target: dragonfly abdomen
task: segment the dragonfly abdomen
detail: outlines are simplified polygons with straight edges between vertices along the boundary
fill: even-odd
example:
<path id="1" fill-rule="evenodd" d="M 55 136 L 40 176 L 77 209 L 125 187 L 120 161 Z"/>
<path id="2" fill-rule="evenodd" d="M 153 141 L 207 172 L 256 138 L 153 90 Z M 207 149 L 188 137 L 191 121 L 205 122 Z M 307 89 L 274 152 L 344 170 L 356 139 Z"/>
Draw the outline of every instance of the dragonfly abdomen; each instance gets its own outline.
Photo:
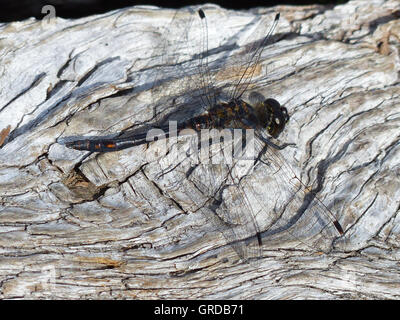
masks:
<path id="1" fill-rule="evenodd" d="M 78 140 L 66 143 L 66 147 L 78 150 L 85 150 L 95 152 L 107 152 L 119 150 L 131 147 L 140 144 L 142 144 L 135 140 L 91 140 L 85 139 L 87 140 Z"/>

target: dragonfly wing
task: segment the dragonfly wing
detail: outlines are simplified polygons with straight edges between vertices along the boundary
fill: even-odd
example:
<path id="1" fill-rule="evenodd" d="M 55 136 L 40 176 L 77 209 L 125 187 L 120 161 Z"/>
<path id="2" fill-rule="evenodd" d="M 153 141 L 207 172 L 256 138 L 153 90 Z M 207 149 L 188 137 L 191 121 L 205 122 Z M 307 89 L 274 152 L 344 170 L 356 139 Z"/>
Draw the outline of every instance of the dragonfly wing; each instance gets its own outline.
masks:
<path id="1" fill-rule="evenodd" d="M 225 148 L 229 148 L 229 143 L 216 143 L 211 146 L 208 154 L 199 154 L 205 150 L 198 151 L 199 144 L 197 137 L 192 139 L 175 150 L 171 150 L 165 157 L 154 162 L 151 178 L 160 186 L 186 210 L 195 213 L 201 213 L 210 224 L 215 232 L 222 234 L 228 243 L 243 260 L 254 262 L 252 258 L 260 256 L 260 244 L 257 237 L 259 231 L 251 207 L 243 195 L 244 191 L 240 184 L 239 170 L 235 168 L 236 161 L 231 162 L 226 159 Z M 178 161 L 173 154 L 177 152 L 181 155 Z"/>
<path id="2" fill-rule="evenodd" d="M 256 139 L 260 152 L 252 173 L 244 179 L 242 185 L 248 191 L 247 195 L 252 198 L 253 210 L 259 213 L 255 218 L 260 226 L 262 242 L 270 246 L 277 245 L 281 246 L 287 243 L 289 247 L 302 246 L 312 250 L 327 252 L 331 250 L 334 238 L 340 236 L 343 232 L 333 213 L 327 208 L 317 196 L 315 190 L 306 187 L 293 169 L 282 156 L 281 151 L 265 145 L 258 139 Z"/>
<path id="3" fill-rule="evenodd" d="M 237 159 L 232 158 L 232 145 L 235 141 L 224 141 L 224 143 L 218 143 L 210 146 L 208 163 L 201 162 L 192 169 L 187 179 L 192 182 L 201 193 L 205 195 L 208 200 L 201 209 L 202 213 L 208 217 L 212 217 L 213 222 L 217 230 L 222 233 L 228 242 L 236 252 L 240 258 L 246 261 L 257 262 L 256 258 L 260 256 L 261 252 L 260 243 L 258 238 L 259 230 L 257 223 L 254 218 L 254 214 L 241 184 L 242 175 L 250 168 L 239 168 L 239 163 Z"/>
<path id="4" fill-rule="evenodd" d="M 206 80 L 208 68 L 204 53 L 206 46 L 207 31 L 197 11 L 189 8 L 178 10 L 175 12 L 170 22 L 160 31 L 162 34 L 162 40 L 155 50 L 160 57 L 160 61 L 154 68 L 154 78 L 152 88 L 152 99 L 155 105 L 165 108 L 173 108 L 171 115 L 177 121 L 193 116 L 194 110 L 204 112 L 210 103 L 207 94 L 213 90 L 210 87 L 210 82 Z"/>
<path id="5" fill-rule="evenodd" d="M 261 17 L 245 26 L 240 34 L 249 33 L 244 43 L 236 43 L 240 49 L 233 53 L 229 58 L 225 60 L 223 64 L 218 66 L 218 71 L 215 75 L 215 79 L 222 81 L 226 81 L 227 91 L 229 92 L 227 95 L 229 99 L 236 98 L 240 98 L 246 90 L 250 88 L 255 89 L 259 84 L 257 86 L 257 77 L 261 75 L 265 76 L 265 72 L 262 71 L 262 67 L 260 63 L 262 53 L 265 49 L 267 45 L 271 43 L 273 34 L 278 22 L 279 14 L 274 16 L 270 15 L 266 15 Z"/>

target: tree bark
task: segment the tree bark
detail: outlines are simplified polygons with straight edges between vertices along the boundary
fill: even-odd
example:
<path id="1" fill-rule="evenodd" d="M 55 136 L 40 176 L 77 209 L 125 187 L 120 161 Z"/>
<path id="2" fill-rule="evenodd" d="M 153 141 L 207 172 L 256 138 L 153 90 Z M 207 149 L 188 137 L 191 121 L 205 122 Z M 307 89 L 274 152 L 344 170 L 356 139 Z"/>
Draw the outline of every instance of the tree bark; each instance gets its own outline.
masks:
<path id="1" fill-rule="evenodd" d="M 75 20 L 55 19 L 39 21 L 31 19 L 1 25 L 0 74 L 1 137 L 0 166 L 1 298 L 78 299 L 314 299 L 400 299 L 399 244 L 400 182 L 400 100 L 399 69 L 400 13 L 397 0 L 372 1 L 352 1 L 336 7 L 321 6 L 260 8 L 241 12 L 230 11 L 214 6 L 203 7 L 208 19 L 208 52 L 201 37 L 205 30 L 195 13 L 148 7 L 132 7 Z M 295 144 L 279 154 L 336 217 L 345 233 L 329 240 L 332 249 L 325 253 L 306 245 L 289 247 L 292 242 L 265 243 L 254 264 L 244 261 L 230 245 L 233 240 L 218 231 L 213 218 L 198 213 L 199 207 L 192 204 L 196 190 L 188 185 L 182 172 L 172 166 L 168 176 L 180 189 L 169 189 L 159 178 L 162 156 L 151 162 L 147 156 L 157 156 L 157 142 L 110 153 L 94 153 L 67 149 L 63 143 L 72 137 L 114 136 L 117 132 L 135 130 L 163 121 L 172 115 L 180 121 L 201 111 L 192 89 L 196 88 L 196 70 L 188 69 L 203 51 L 209 59 L 213 79 L 221 83 L 232 78 L 234 65 L 222 65 L 225 58 L 264 36 L 278 11 L 281 19 L 254 72 L 257 82 L 249 88 L 277 100 L 288 109 L 290 120 L 277 142 Z M 257 184 L 257 173 L 248 179 L 250 186 Z M 272 193 L 265 184 L 262 198 Z M 186 79 L 187 87 L 182 87 L 182 78 Z"/>

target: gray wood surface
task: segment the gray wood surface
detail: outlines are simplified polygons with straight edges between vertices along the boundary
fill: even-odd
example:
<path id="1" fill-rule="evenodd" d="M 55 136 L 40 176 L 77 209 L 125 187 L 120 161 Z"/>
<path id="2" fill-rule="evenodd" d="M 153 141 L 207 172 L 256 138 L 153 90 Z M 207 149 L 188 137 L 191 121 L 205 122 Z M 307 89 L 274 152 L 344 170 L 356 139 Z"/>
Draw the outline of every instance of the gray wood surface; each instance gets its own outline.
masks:
<path id="1" fill-rule="evenodd" d="M 0 25 L 0 135 L 0 298 L 81 299 L 198 299 L 382 299 L 400 299 L 399 241 L 400 169 L 399 1 L 354 1 L 335 7 L 314 6 L 262 8 L 237 12 L 210 5 L 204 8 L 208 21 L 210 60 L 233 55 L 250 40 L 261 38 L 259 24 L 270 25 L 276 12 L 280 11 L 281 17 L 270 46 L 264 51 L 255 71 L 257 83 L 251 87 L 267 97 L 273 97 L 288 109 L 291 119 L 277 142 L 297 144 L 282 150 L 281 154 L 301 179 L 335 215 L 345 231 L 344 235 L 325 239 L 331 246 L 329 252 L 283 240 L 270 246 L 266 242 L 256 263 L 243 261 L 216 227 L 212 218 L 199 214 L 190 201 L 192 192 L 176 169 L 168 176 L 180 189 L 169 189 L 159 176 L 162 160 L 148 161 L 158 151 L 156 143 L 104 154 L 67 149 L 63 144 L 69 137 L 110 136 L 122 130 L 133 129 L 159 121 L 172 112 L 181 119 L 198 110 L 180 81 L 185 64 L 162 69 L 173 62 L 187 61 L 199 46 L 200 25 L 184 9 L 174 18 L 175 11 L 151 7 L 128 8 L 75 20 L 56 19 L 41 21 L 32 19 Z M 229 80 L 233 73 L 227 67 L 211 75 L 218 82 Z M 250 175 L 248 183 L 256 187 L 258 175 Z M 262 188 L 266 200 L 271 192 L 266 184 Z M 188 69 L 187 83 L 191 84 L 191 73 Z M 191 33 L 184 33 L 192 21 Z"/>

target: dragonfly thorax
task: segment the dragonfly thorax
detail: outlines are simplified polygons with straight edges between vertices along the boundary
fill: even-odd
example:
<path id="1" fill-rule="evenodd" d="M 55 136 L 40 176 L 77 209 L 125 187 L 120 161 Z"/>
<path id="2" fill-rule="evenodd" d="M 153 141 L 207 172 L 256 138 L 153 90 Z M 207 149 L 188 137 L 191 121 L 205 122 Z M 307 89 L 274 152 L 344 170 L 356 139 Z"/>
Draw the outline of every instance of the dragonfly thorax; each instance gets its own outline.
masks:
<path id="1" fill-rule="evenodd" d="M 266 128 L 268 132 L 271 136 L 276 137 L 284 130 L 286 124 L 289 120 L 289 116 L 286 108 L 280 105 L 275 99 L 270 98 L 261 102 L 254 106 L 255 112 L 259 123 L 262 127 Z"/>

